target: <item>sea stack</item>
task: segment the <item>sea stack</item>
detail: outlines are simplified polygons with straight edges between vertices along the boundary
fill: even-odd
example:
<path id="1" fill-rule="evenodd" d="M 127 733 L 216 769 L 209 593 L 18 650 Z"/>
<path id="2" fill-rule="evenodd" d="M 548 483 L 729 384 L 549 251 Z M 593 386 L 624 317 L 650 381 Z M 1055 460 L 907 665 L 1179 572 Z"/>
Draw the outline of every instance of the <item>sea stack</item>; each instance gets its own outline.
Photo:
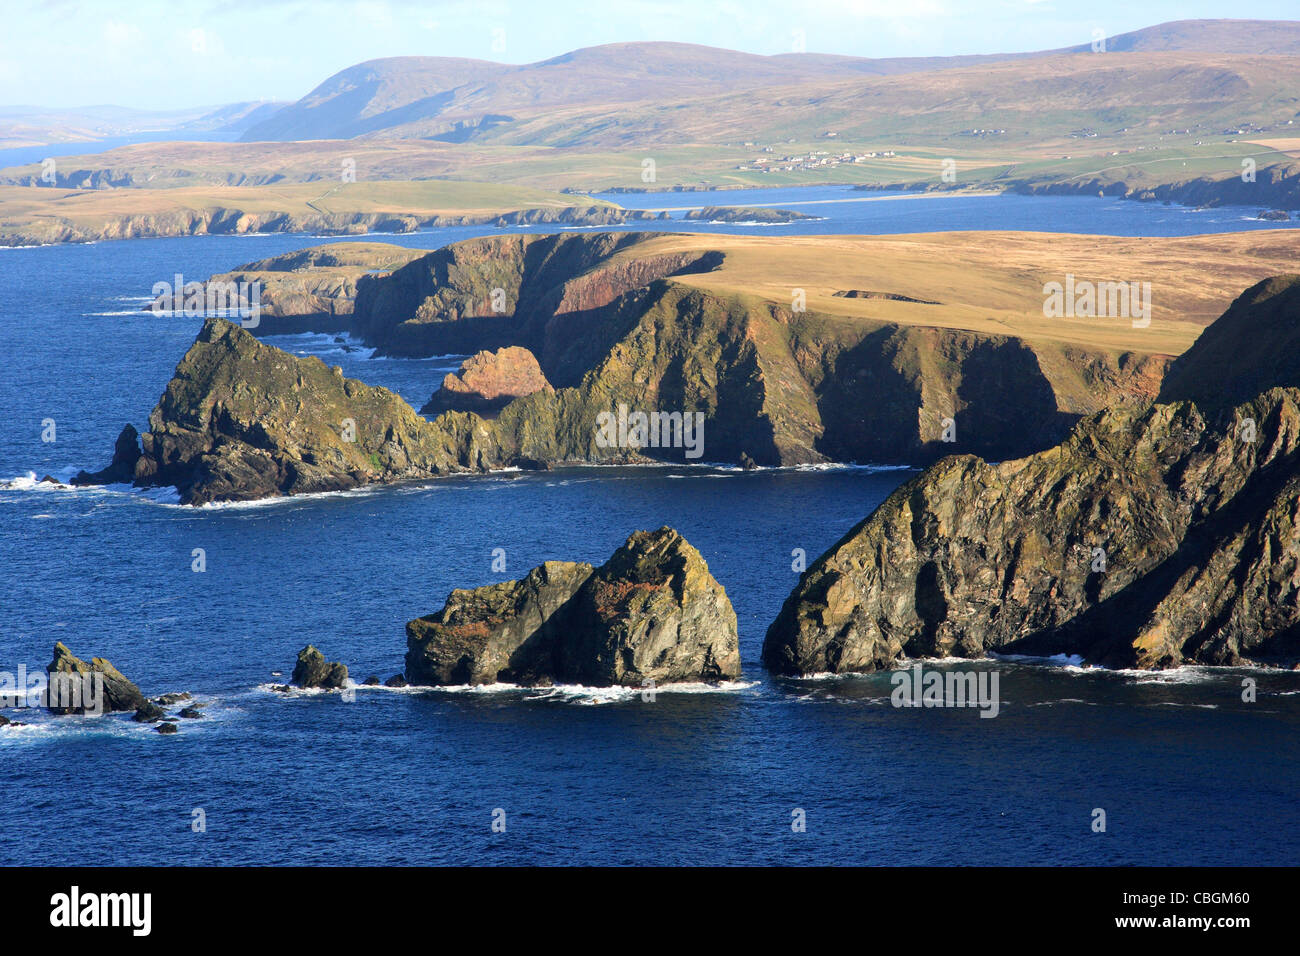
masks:
<path id="1" fill-rule="evenodd" d="M 407 623 L 406 677 L 413 685 L 486 684 L 500 682 L 527 684 L 570 683 L 594 686 L 640 686 L 688 681 L 723 681 L 740 676 L 736 615 L 722 586 L 712 576 L 702 556 L 675 530 L 665 527 L 653 532 L 637 532 L 600 568 L 576 562 L 547 562 L 517 581 L 452 592 L 441 611 Z"/>

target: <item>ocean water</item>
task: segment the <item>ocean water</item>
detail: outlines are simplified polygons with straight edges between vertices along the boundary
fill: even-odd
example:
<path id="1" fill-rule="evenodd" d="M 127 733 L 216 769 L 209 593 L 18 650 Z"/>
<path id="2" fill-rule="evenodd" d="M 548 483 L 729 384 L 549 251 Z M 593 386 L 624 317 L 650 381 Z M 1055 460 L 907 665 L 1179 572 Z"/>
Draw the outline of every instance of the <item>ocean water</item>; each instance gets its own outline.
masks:
<path id="1" fill-rule="evenodd" d="M 1066 661 L 925 662 L 998 672 L 1001 708 L 993 720 L 973 709 L 892 707 L 890 675 L 797 680 L 768 676 L 758 658 L 764 631 L 794 584 L 793 550 L 815 558 L 912 473 L 863 467 L 747 472 L 718 467 L 586 469 L 500 474 L 234 506 L 182 508 L 168 491 L 39 488 L 32 479 L 104 465 L 123 423 L 143 424 L 200 322 L 140 312 L 153 283 L 179 272 L 196 279 L 255 258 L 324 241 L 307 235 L 148 240 L 0 251 L 0 671 L 42 670 L 60 639 L 82 657 L 106 656 L 149 694 L 188 690 L 208 713 L 167 738 L 127 717 L 55 718 L 29 708 L 1 712 L 28 726 L 0 730 L 0 864 L 510 863 L 633 864 L 1295 864 L 1300 858 L 1300 674 L 1192 668 L 1157 674 L 1103 672 Z M 307 642 L 349 665 L 355 680 L 401 671 L 405 620 L 440 608 L 449 590 L 516 577 L 544 559 L 602 561 L 635 529 L 674 525 L 702 552 L 738 611 L 744 678 L 731 686 L 663 688 L 655 695 L 585 688 L 402 690 L 358 688 L 354 695 L 271 692 Z M 1221 210 L 1205 213 L 1110 200 L 1004 197 L 827 204 L 829 215 L 887 217 L 887 222 L 841 219 L 832 231 L 913 231 L 918 216 L 932 228 L 1080 228 L 1112 215 L 1111 233 L 1158 234 L 1273 227 Z M 457 359 L 385 360 L 334 336 L 304 335 L 268 339 L 422 403 Z M 391 239 L 428 248 L 490 230 L 457 229 Z M 818 198 L 811 190 L 787 190 L 773 202 Z M 1242 702 L 1242 679 L 1258 682 L 1258 700 Z M 493 549 L 505 548 L 507 572 L 492 573 Z M 1107 832 L 1091 831 L 1096 808 L 1106 810 Z M 206 572 L 192 571 L 193 549 L 205 550 Z M 54 421 L 55 441 L 41 441 L 45 420 Z M 686 193 L 671 205 L 714 201 Z"/>

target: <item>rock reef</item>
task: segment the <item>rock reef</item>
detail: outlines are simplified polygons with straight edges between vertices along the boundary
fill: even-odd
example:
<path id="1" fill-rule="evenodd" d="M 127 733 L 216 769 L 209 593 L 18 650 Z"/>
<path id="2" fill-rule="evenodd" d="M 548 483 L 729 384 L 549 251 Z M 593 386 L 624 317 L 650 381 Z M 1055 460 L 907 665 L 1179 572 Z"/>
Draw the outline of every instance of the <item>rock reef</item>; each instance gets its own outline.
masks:
<path id="1" fill-rule="evenodd" d="M 740 676 L 736 615 L 722 586 L 712 577 L 702 556 L 678 532 L 666 527 L 654 532 L 637 532 L 600 568 L 576 562 L 546 562 L 519 580 L 451 593 L 441 611 L 407 623 L 406 678 L 414 685 L 453 685 L 504 682 L 527 684 L 569 683 L 593 686 L 640 686 L 688 681 L 722 681 Z"/>

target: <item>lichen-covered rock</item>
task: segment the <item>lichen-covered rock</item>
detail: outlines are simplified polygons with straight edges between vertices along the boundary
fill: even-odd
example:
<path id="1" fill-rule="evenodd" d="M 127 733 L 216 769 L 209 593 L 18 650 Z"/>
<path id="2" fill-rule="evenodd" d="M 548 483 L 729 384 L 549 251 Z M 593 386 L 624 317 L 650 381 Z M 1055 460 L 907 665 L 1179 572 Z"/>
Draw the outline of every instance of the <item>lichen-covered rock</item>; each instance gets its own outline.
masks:
<path id="1" fill-rule="evenodd" d="M 719 681 L 740 676 L 736 617 L 723 587 L 712 577 L 702 556 L 675 530 L 664 528 L 654 532 L 637 532 L 598 570 L 582 563 L 546 562 L 518 581 L 453 592 L 442 611 L 407 624 L 407 677 L 413 684 L 520 683 L 579 683 L 596 686 L 663 684 L 692 680 Z"/>
<path id="2" fill-rule="evenodd" d="M 878 510 L 809 567 L 766 635 L 763 658 L 769 669 L 788 674 L 864 671 L 890 667 L 902 656 L 980 656 L 989 651 L 1080 654 L 1093 663 L 1127 667 L 1167 667 L 1191 661 L 1219 665 L 1293 660 L 1300 652 L 1300 390 L 1275 389 L 1211 422 L 1191 403 L 1109 410 L 1079 424 L 1064 444 L 1027 458 L 992 465 L 972 456 L 946 458 L 895 491 Z"/>
<path id="3" fill-rule="evenodd" d="M 701 554 L 673 529 L 666 527 L 652 532 L 636 532 L 582 585 L 564 616 L 558 639 L 560 667 L 555 679 L 592 685 L 641 685 L 651 680 L 658 684 L 696 680 L 717 681 L 740 676 L 736 615 L 723 587 L 712 576 Z"/>
<path id="4" fill-rule="evenodd" d="M 436 415 L 446 411 L 475 412 L 487 416 L 495 413 L 515 399 L 541 391 L 552 391 L 534 355 L 524 347 L 510 346 L 494 352 L 482 351 L 465 360 L 457 372 L 446 375 L 440 387 L 421 410 L 421 414 Z"/>
<path id="5" fill-rule="evenodd" d="M 454 590 L 440 612 L 407 623 L 406 678 L 416 685 L 452 685 L 526 681 L 552 668 L 554 638 L 545 627 L 555 613 L 567 604 L 593 571 L 589 564 L 551 561 L 531 570 L 523 579 L 476 588 Z"/>
<path id="6" fill-rule="evenodd" d="M 95 712 L 97 702 L 98 709 L 105 711 L 134 711 L 146 705 L 146 699 L 138 687 L 124 676 L 107 660 L 96 657 L 88 664 L 75 656 L 61 641 L 55 644 L 53 659 L 47 667 L 49 686 L 47 690 L 47 709 L 55 713 L 63 714 Z"/>
<path id="7" fill-rule="evenodd" d="M 291 677 L 291 683 L 304 688 L 340 689 L 347 685 L 348 675 L 348 667 L 338 662 L 327 662 L 322 652 L 309 644 L 299 652 Z"/>

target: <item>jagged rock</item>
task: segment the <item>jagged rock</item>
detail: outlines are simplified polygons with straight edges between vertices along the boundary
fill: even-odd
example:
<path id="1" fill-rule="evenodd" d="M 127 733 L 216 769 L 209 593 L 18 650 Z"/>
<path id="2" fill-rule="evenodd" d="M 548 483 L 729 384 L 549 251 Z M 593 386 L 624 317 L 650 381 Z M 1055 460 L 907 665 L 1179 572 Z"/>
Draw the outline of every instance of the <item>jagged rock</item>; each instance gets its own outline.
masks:
<path id="1" fill-rule="evenodd" d="M 1278 662 L 1300 654 L 1300 390 L 1273 389 L 1211 424 L 1192 403 L 1158 404 L 1146 410 L 1111 409 L 1079 424 L 1064 444 L 1027 458 L 990 465 L 972 456 L 946 458 L 895 491 L 879 509 L 809 567 L 766 635 L 763 654 L 768 667 L 783 674 L 866 671 L 893 666 L 901 656 L 980 656 L 989 651 L 1081 655 L 1090 662 L 1119 667 L 1165 667 L 1191 662 L 1219 665 Z M 1242 428 L 1247 419 L 1255 424 L 1251 442 Z"/>
<path id="2" fill-rule="evenodd" d="M 1290 215 L 1287 210 L 1265 210 L 1260 212 L 1257 218 L 1261 220 L 1270 221 L 1289 221 Z"/>
<path id="3" fill-rule="evenodd" d="M 546 562 L 520 580 L 452 592 L 441 612 L 407 623 L 407 677 L 413 684 L 473 684 L 506 681 L 534 685 L 551 681 L 603 686 L 737 678 L 740 672 L 735 613 L 721 585 L 712 577 L 700 553 L 669 527 L 655 532 L 637 532 L 598 570 L 584 563 Z"/>
<path id="4" fill-rule="evenodd" d="M 184 708 L 179 711 L 179 717 L 185 719 L 200 719 L 206 716 L 197 706 L 190 706 Z"/>
<path id="5" fill-rule="evenodd" d="M 313 646 L 308 645 L 299 652 L 291 678 L 292 683 L 300 687 L 309 688 L 339 689 L 346 686 L 349 671 L 346 666 L 337 662 L 326 662 L 324 655 Z"/>
<path id="6" fill-rule="evenodd" d="M 115 443 L 114 453 L 109 466 L 97 472 L 91 473 L 81 470 L 72 480 L 72 485 L 94 485 L 128 483 L 134 481 L 137 464 L 141 456 L 138 432 L 129 422 L 121 431 Z"/>
<path id="7" fill-rule="evenodd" d="M 192 699 L 192 695 L 188 692 L 174 692 L 161 695 L 153 698 L 153 702 L 158 705 L 164 707 L 173 705 L 179 702 Z"/>
<path id="8" fill-rule="evenodd" d="M 421 410 L 421 414 L 436 415 L 446 411 L 470 411 L 486 415 L 495 413 L 515 399 L 541 391 L 552 391 L 533 353 L 519 346 L 510 346 L 494 352 L 481 351 L 464 361 L 457 372 L 446 375 L 440 387 Z"/>
<path id="9" fill-rule="evenodd" d="M 179 734 L 179 728 L 175 723 L 163 722 L 158 724 L 156 729 L 158 733 L 166 735 L 175 734 Z"/>
<path id="10" fill-rule="evenodd" d="M 487 425 L 475 416 L 447 415 L 436 425 L 420 417 L 407 403 L 389 391 L 347 379 L 315 358 L 298 358 L 259 342 L 251 334 L 222 318 L 209 318 L 180 364 L 151 417 L 133 472 L 137 486 L 174 485 L 186 503 L 197 504 L 217 500 L 243 500 L 306 492 L 339 490 L 373 482 L 395 481 L 488 467 L 497 457 Z M 113 466 L 88 478 L 98 480 L 127 461 L 118 453 Z M 128 430 L 117 443 L 121 454 Z"/>
<path id="11" fill-rule="evenodd" d="M 136 711 L 132 718 L 133 721 L 142 723 L 159 721 L 166 716 L 164 710 L 156 704 L 152 702 L 146 701 Z"/>
<path id="12" fill-rule="evenodd" d="M 416 685 L 482 684 L 522 678 L 548 666 L 554 642 L 550 633 L 540 633 L 551 617 L 570 600 L 594 570 L 589 564 L 551 561 L 531 570 L 524 578 L 469 590 L 455 589 L 440 612 L 407 623 L 406 679 Z"/>
<path id="13" fill-rule="evenodd" d="M 49 685 L 47 693 L 47 709 L 60 714 L 87 713 L 87 694 L 95 694 L 92 682 L 98 673 L 102 691 L 100 705 L 104 711 L 135 711 L 147 702 L 138 687 L 124 676 L 107 660 L 96 657 L 88 664 L 76 657 L 61 641 L 55 644 L 53 661 L 47 666 Z"/>

